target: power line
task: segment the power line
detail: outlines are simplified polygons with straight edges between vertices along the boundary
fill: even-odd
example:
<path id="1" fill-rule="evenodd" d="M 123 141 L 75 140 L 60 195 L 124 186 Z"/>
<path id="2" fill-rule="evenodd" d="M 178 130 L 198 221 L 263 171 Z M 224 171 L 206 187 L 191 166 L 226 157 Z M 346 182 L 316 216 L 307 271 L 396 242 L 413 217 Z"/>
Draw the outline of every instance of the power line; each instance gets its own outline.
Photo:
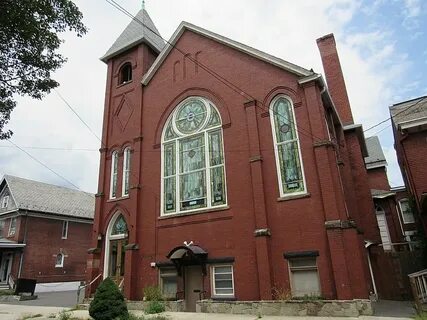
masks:
<path id="1" fill-rule="evenodd" d="M 413 107 L 417 105 L 421 102 L 427 99 L 427 97 L 423 97 L 415 103 L 407 107 L 394 115 L 389 117 L 390 118 L 385 119 L 378 123 L 370 127 L 363 131 L 366 132 L 376 127 L 377 127 L 383 123 L 384 123 L 399 115 Z"/>
<path id="2" fill-rule="evenodd" d="M 307 131 L 300 127 L 296 126 L 295 119 L 291 120 L 276 112 L 273 109 L 261 102 L 262 100 L 256 98 L 249 94 L 239 87 L 217 73 L 199 61 L 194 60 L 190 55 L 186 57 L 197 66 L 199 66 L 209 74 L 222 83 L 238 94 L 248 99 L 254 100 L 261 103 L 263 107 L 255 105 L 265 111 L 269 111 L 281 117 L 286 118 L 289 122 L 294 124 L 298 132 L 304 135 L 320 141 L 324 139 L 322 139 L 314 135 L 309 131 Z M 184 52 L 175 45 L 166 39 L 162 37 L 159 33 L 152 29 L 143 22 L 129 12 L 115 1 L 113 0 L 106 0 L 107 4 L 108 3 L 144 27 L 156 36 L 162 39 L 174 49 L 184 56 L 187 54 Z M 342 147 L 344 147 L 342 144 L 337 141 L 337 144 Z M 379 123 L 381 124 L 388 120 L 388 119 Z M 366 169 L 365 165 L 362 167 Z M 370 130 L 371 128 L 367 129 Z"/>
<path id="3" fill-rule="evenodd" d="M 59 92 L 58 90 L 54 89 L 53 89 L 55 92 L 60 98 L 67 106 L 79 119 L 101 143 L 102 145 L 102 142 L 100 138 L 98 136 L 90 127 L 79 115 L 75 110 Z"/>
<path id="4" fill-rule="evenodd" d="M 83 191 L 81 189 L 69 180 L 60 174 L 55 171 L 32 155 L 22 148 L 9 139 L 7 141 L 17 148 L 23 152 L 32 159 L 47 169 L 60 178 L 65 181 L 72 186 L 77 189 L 81 191 Z"/>
<path id="5" fill-rule="evenodd" d="M 89 152 L 100 151 L 97 149 L 79 148 L 69 148 L 51 147 L 47 147 L 29 146 L 21 146 L 21 148 L 25 149 L 44 150 L 50 150 L 57 151 L 55 150 L 62 151 L 91 151 Z M 0 145 L 0 148 L 17 148 L 14 146 Z"/>
<path id="6" fill-rule="evenodd" d="M 317 137 L 310 132 L 296 125 L 295 120 L 291 120 L 278 113 L 271 108 L 267 106 L 259 99 L 257 99 L 227 79 L 223 77 L 213 70 L 199 61 L 197 61 L 190 56 L 186 57 L 197 66 L 199 66 L 209 74 L 238 94 L 246 98 L 246 99 L 256 101 L 260 103 L 263 107 L 257 104 L 255 105 L 265 111 L 270 111 L 279 116 L 284 118 L 289 122 L 294 124 L 298 132 L 311 138 L 313 138 L 319 141 L 324 139 Z M 163 40 L 168 44 L 174 49 L 184 56 L 187 54 L 177 47 L 154 30 L 152 29 L 143 22 L 120 5 L 114 0 L 106 0 L 107 4 L 108 3 L 129 17 L 133 20 L 140 24 L 155 35 Z"/>

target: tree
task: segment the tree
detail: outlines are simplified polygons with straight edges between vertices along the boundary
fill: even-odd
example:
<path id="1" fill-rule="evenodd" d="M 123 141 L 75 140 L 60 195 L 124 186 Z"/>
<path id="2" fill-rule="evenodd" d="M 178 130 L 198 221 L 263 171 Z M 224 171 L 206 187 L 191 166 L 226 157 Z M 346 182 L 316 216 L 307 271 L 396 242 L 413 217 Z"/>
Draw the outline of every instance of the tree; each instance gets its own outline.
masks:
<path id="1" fill-rule="evenodd" d="M 57 52 L 63 40 L 59 39 L 58 34 L 69 30 L 74 32 L 80 37 L 88 31 L 82 21 L 83 15 L 72 1 L 68 0 L 0 0 L 0 140 L 11 138 L 12 131 L 3 129 L 10 118 L 10 114 L 16 105 L 14 95 L 29 96 L 40 100 L 52 89 L 60 85 L 51 77 L 51 73 L 61 67 L 67 59 Z"/>
<path id="2" fill-rule="evenodd" d="M 99 286 L 96 291 L 94 298 L 91 303 L 89 308 L 89 312 L 90 316 L 96 320 L 126 319 L 128 319 L 129 316 L 126 303 L 124 300 L 124 297 L 115 283 L 110 278 L 106 278 Z"/>

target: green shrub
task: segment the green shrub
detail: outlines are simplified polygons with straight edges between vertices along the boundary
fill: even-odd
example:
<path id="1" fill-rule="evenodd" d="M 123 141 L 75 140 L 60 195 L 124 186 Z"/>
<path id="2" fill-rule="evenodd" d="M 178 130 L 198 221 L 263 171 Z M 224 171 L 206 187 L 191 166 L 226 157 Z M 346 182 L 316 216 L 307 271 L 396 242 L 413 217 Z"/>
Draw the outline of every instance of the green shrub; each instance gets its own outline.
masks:
<path id="1" fill-rule="evenodd" d="M 144 288 L 144 297 L 146 301 L 162 301 L 164 300 L 163 296 L 159 287 L 155 286 L 149 286 Z"/>
<path id="2" fill-rule="evenodd" d="M 90 305 L 89 312 L 90 316 L 97 320 L 106 320 L 119 319 L 124 320 L 128 319 L 129 315 L 126 304 L 124 300 L 124 297 L 117 286 L 110 278 L 106 278 L 99 286 L 96 291 L 94 298 Z"/>
<path id="3" fill-rule="evenodd" d="M 148 314 L 153 314 L 160 313 L 165 311 L 165 306 L 163 302 L 159 301 L 150 301 L 145 311 Z"/>

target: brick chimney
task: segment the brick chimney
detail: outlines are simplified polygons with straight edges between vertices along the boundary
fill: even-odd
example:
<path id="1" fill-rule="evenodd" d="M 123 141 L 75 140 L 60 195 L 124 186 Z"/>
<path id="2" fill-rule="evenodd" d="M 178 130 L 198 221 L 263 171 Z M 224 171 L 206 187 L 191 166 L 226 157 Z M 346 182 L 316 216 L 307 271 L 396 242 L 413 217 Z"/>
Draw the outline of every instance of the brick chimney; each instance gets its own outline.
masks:
<path id="1" fill-rule="evenodd" d="M 337 50 L 334 35 L 331 33 L 316 40 L 320 53 L 329 90 L 340 117 L 344 125 L 348 125 L 354 123 L 349 101 L 345 83 Z"/>

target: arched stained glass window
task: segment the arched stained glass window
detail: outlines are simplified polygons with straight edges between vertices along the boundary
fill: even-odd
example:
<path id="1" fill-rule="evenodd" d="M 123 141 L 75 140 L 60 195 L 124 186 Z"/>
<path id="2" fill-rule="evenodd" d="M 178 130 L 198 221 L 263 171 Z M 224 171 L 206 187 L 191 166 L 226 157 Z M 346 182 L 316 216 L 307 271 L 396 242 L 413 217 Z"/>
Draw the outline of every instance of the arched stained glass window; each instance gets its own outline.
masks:
<path id="1" fill-rule="evenodd" d="M 190 97 L 179 104 L 166 123 L 162 138 L 162 214 L 180 213 L 203 208 L 222 206 L 226 204 L 226 197 L 225 174 L 221 119 L 219 114 L 214 105 L 207 99 L 200 97 Z"/>
<path id="2" fill-rule="evenodd" d="M 117 194 L 117 189 L 118 169 L 118 151 L 114 151 L 112 154 L 111 164 L 111 168 L 110 187 L 110 198 L 116 198 Z"/>
<path id="3" fill-rule="evenodd" d="M 121 215 L 119 215 L 116 219 L 113 226 L 111 231 L 111 235 L 119 235 L 126 234 L 128 231 L 126 222 L 123 216 Z"/>
<path id="4" fill-rule="evenodd" d="M 130 147 L 127 147 L 124 151 L 123 170 L 122 192 L 122 196 L 127 196 L 129 195 L 129 191 L 130 171 L 130 165 L 131 151 Z"/>
<path id="5" fill-rule="evenodd" d="M 282 197 L 290 194 L 301 193 L 305 193 L 305 184 L 298 135 L 293 106 L 291 100 L 285 96 L 279 96 L 272 101 L 270 114 L 274 141 L 280 193 Z"/>

